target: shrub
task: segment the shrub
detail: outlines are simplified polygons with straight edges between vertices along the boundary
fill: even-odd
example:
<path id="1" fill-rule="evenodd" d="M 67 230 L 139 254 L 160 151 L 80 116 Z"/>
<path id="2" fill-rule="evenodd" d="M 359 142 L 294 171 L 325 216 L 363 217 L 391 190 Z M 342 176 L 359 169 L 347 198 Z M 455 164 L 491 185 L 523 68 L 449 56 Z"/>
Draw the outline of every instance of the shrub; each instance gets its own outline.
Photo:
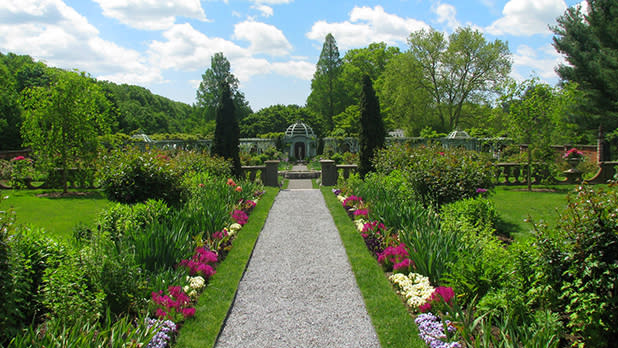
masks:
<path id="1" fill-rule="evenodd" d="M 173 157 L 173 165 L 178 172 L 183 173 L 185 178 L 188 178 L 199 173 L 206 173 L 215 177 L 227 177 L 231 176 L 231 161 L 225 159 L 221 157 L 214 156 L 210 156 L 204 153 L 193 151 L 180 151 Z"/>
<path id="2" fill-rule="evenodd" d="M 490 162 L 477 152 L 454 148 L 447 149 L 437 146 L 423 146 L 413 147 L 398 145 L 394 145 L 386 149 L 378 151 L 374 160 L 374 166 L 378 172 L 387 174 L 396 169 L 402 170 L 406 175 L 406 180 L 410 185 L 419 201 L 425 206 L 439 207 L 445 204 L 462 199 L 479 196 L 478 189 L 488 190 L 493 188 L 493 170 Z"/>
<path id="3" fill-rule="evenodd" d="M 134 150 L 117 150 L 104 157 L 104 169 L 101 173 L 101 185 L 108 199 L 116 202 L 132 204 L 145 201 L 149 199 L 161 199 L 170 205 L 179 205 L 186 193 L 182 185 L 182 174 L 174 168 L 168 156 L 162 153 L 153 151 L 141 152 Z"/>
<path id="4" fill-rule="evenodd" d="M 135 231 L 143 228 L 147 225 L 155 222 L 162 223 L 168 219 L 170 214 L 170 209 L 164 201 L 158 200 L 152 200 L 150 199 L 145 202 L 129 205 L 118 203 L 99 214 L 98 223 L 102 232 L 109 235 L 113 241 L 117 242 L 130 231 Z"/>

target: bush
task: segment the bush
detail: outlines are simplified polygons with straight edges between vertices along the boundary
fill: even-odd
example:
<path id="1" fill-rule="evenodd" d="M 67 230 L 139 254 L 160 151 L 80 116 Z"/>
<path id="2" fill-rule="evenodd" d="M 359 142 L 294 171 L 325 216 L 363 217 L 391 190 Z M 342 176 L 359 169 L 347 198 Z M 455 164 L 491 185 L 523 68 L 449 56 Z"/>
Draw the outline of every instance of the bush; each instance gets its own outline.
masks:
<path id="1" fill-rule="evenodd" d="M 155 222 L 162 223 L 169 218 L 170 213 L 170 209 L 163 200 L 147 200 L 146 202 L 129 205 L 119 203 L 109 208 L 101 213 L 98 218 L 98 222 L 101 232 L 110 236 L 113 241 L 118 242 L 125 235 L 129 232 L 135 231 L 143 228 L 147 225 Z"/>
<path id="2" fill-rule="evenodd" d="M 464 224 L 491 229 L 495 229 L 498 221 L 498 214 L 492 201 L 481 197 L 476 197 L 458 201 L 442 206 L 440 214 L 441 216 L 441 224 L 442 228 L 457 229 Z"/>
<path id="3" fill-rule="evenodd" d="M 101 185 L 108 199 L 117 202 L 131 204 L 145 201 L 149 199 L 161 199 L 170 205 L 179 205 L 186 193 L 182 185 L 182 173 L 175 169 L 168 156 L 160 152 L 153 151 L 141 152 L 134 150 L 117 150 L 104 157 L 104 169 L 101 173 Z"/>
<path id="4" fill-rule="evenodd" d="M 173 158 L 173 164 L 176 170 L 181 173 L 184 173 L 184 178 L 189 178 L 194 175 L 200 173 L 207 173 L 213 176 L 226 178 L 231 176 L 231 161 L 225 159 L 221 157 L 214 156 L 210 156 L 204 153 L 193 151 L 179 151 Z"/>
<path id="5" fill-rule="evenodd" d="M 490 162 L 477 152 L 453 148 L 447 149 L 437 146 L 423 146 L 413 147 L 398 145 L 394 145 L 386 149 L 378 151 L 374 160 L 374 166 L 379 173 L 387 174 L 396 169 L 400 170 L 406 174 L 407 179 L 415 193 L 418 200 L 425 206 L 439 207 L 445 204 L 462 199 L 474 197 L 493 188 L 493 170 Z"/>

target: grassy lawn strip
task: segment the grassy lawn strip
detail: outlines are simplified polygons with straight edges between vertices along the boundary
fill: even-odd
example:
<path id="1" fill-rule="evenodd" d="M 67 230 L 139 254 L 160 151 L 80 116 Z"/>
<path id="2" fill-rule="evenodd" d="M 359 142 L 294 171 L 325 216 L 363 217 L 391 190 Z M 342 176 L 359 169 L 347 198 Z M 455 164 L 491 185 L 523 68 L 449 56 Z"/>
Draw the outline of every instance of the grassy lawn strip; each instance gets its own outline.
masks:
<path id="1" fill-rule="evenodd" d="M 379 265 L 367 249 L 362 238 L 355 228 L 353 224 L 338 200 L 329 187 L 322 187 L 321 190 L 327 205 L 338 229 L 344 245 L 358 285 L 362 294 L 368 311 L 382 347 L 396 348 L 425 347 L 425 343 L 419 338 L 417 328 L 405 305 L 396 293 Z"/>
<path id="2" fill-rule="evenodd" d="M 496 186 L 494 195 L 490 196 L 495 205 L 500 217 L 498 229 L 504 232 L 508 232 L 516 239 L 527 238 L 530 234 L 532 227 L 531 223 L 524 221 L 530 217 L 534 223 L 544 222 L 553 226 L 557 221 L 559 216 L 558 212 L 562 212 L 567 206 L 567 194 L 574 191 L 575 185 L 557 185 L 553 186 L 536 186 L 532 188 L 539 191 L 528 192 L 525 186 Z"/>
<path id="3" fill-rule="evenodd" d="M 175 347 L 213 347 L 234 299 L 240 281 L 266 219 L 279 189 L 267 187 L 265 192 L 255 209 L 251 214 L 249 221 L 239 232 L 227 257 L 216 269 L 216 273 L 210 280 L 205 290 L 200 297 L 197 304 L 195 317 L 187 321 L 181 329 Z"/>
<path id="4" fill-rule="evenodd" d="M 51 237 L 60 240 L 69 241 L 72 237 L 73 228 L 80 222 L 91 228 L 95 227 L 94 222 L 99 213 L 113 204 L 105 196 L 100 190 L 78 190 L 82 192 L 88 192 L 87 196 L 65 197 L 38 197 L 36 195 L 59 191 L 38 189 L 39 190 L 3 190 L 0 195 L 10 197 L 2 203 L 1 209 L 13 208 L 16 214 L 16 223 L 21 224 L 42 227 Z"/>

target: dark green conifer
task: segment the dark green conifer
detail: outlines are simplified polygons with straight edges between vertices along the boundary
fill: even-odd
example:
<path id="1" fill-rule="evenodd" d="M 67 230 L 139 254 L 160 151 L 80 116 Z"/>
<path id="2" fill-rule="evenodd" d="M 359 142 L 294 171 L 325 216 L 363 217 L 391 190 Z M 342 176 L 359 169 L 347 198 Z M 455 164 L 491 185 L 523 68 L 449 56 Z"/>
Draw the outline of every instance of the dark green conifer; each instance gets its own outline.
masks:
<path id="1" fill-rule="evenodd" d="M 360 161 L 359 168 L 359 173 L 362 179 L 368 173 L 374 170 L 373 166 L 371 161 L 376 150 L 384 146 L 385 138 L 385 130 L 382 118 L 380 112 L 379 102 L 369 76 L 365 75 L 363 78 L 363 82 L 360 100 L 360 117 L 361 127 L 359 137 L 359 144 L 360 150 L 359 157 Z"/>
<path id="2" fill-rule="evenodd" d="M 232 161 L 232 174 L 237 178 L 241 176 L 241 167 L 239 153 L 239 138 L 240 132 L 237 119 L 235 115 L 235 108 L 233 100 L 231 96 L 230 86 L 226 83 L 222 83 L 222 93 L 216 111 L 216 123 L 213 148 L 213 154 L 221 156 Z"/>

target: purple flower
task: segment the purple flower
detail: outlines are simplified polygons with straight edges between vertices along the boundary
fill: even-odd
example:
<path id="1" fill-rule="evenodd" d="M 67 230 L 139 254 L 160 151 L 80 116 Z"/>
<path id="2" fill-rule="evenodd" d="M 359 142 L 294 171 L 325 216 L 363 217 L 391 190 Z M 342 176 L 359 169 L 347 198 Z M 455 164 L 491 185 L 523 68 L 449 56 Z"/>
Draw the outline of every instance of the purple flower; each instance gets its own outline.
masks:
<path id="1" fill-rule="evenodd" d="M 447 337 L 444 331 L 444 325 L 436 316 L 431 313 L 422 313 L 414 320 L 419 330 L 419 335 L 430 348 L 461 348 L 461 344 L 458 342 L 448 342 L 442 341 L 447 338 Z M 449 321 L 444 322 L 447 326 L 449 332 L 453 332 L 454 328 L 452 329 Z"/>
<path id="2" fill-rule="evenodd" d="M 341 190 L 339 189 L 332 189 L 332 191 L 335 195 L 339 195 L 341 192 Z"/>
<path id="3" fill-rule="evenodd" d="M 477 194 L 485 193 L 489 190 L 482 188 L 477 188 L 476 191 Z"/>

